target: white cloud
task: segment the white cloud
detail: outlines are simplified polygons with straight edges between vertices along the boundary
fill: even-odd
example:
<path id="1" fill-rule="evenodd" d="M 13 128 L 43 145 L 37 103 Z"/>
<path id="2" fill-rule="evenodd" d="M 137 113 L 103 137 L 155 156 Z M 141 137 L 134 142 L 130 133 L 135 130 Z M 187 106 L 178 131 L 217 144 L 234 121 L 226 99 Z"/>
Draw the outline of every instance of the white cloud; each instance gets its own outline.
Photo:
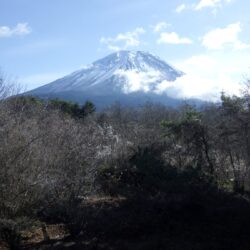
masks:
<path id="1" fill-rule="evenodd" d="M 160 91 L 165 92 L 169 95 L 173 97 L 184 98 L 197 98 L 209 101 L 218 101 L 220 96 L 221 91 L 225 91 L 228 94 L 239 94 L 240 85 L 236 83 L 229 77 L 225 75 L 219 75 L 218 78 L 207 78 L 201 77 L 196 74 L 187 74 L 177 79 L 175 82 L 164 82 L 161 87 Z"/>
<path id="2" fill-rule="evenodd" d="M 124 93 L 129 93 L 138 91 L 149 92 L 153 92 L 159 94 L 165 93 L 170 96 L 176 98 L 176 97 L 183 98 L 198 98 L 210 101 L 218 101 L 220 97 L 221 91 L 223 91 L 230 95 L 235 94 L 240 94 L 241 85 L 239 82 L 243 80 L 243 76 L 248 70 L 248 55 L 242 51 L 235 51 L 231 52 L 226 55 L 222 52 L 218 51 L 217 53 L 209 54 L 210 53 L 193 56 L 174 63 L 174 64 L 186 74 L 181 77 L 177 78 L 174 82 L 170 81 L 164 80 L 163 75 L 159 71 L 151 69 L 145 72 L 139 72 L 135 70 L 118 70 L 114 73 L 120 77 L 124 77 L 124 82 L 121 87 L 123 88 Z M 239 62 L 235 66 L 235 61 Z"/>
<path id="3" fill-rule="evenodd" d="M 236 23 L 231 24 L 224 28 L 218 28 L 211 31 L 204 35 L 202 39 L 202 45 L 208 48 L 209 49 L 222 49 L 227 45 L 228 45 L 235 49 L 243 49 L 250 48 L 250 44 L 242 43 L 238 37 L 239 33 L 242 31 L 241 27 L 240 22 L 238 22 Z"/>
<path id="4" fill-rule="evenodd" d="M 154 26 L 150 26 L 153 28 L 154 33 L 157 33 L 161 31 L 171 25 L 165 22 L 160 22 L 158 23 Z"/>
<path id="5" fill-rule="evenodd" d="M 19 23 L 14 27 L 13 28 L 6 26 L 0 26 L 0 38 L 5 38 L 15 36 L 20 36 L 30 34 L 32 31 L 28 24 L 29 23 Z"/>
<path id="6" fill-rule="evenodd" d="M 119 34 L 115 37 L 114 38 L 110 37 L 106 38 L 107 37 L 102 37 L 100 41 L 102 43 L 106 45 L 107 45 L 108 49 L 116 51 L 129 48 L 130 47 L 138 47 L 141 43 L 140 39 L 140 35 L 144 34 L 146 31 L 142 28 L 136 28 L 135 30 L 131 32 L 121 33 Z"/>
<path id="7" fill-rule="evenodd" d="M 233 0 L 200 0 L 195 6 L 194 4 L 194 9 L 197 10 L 201 10 L 205 8 L 219 8 L 223 6 L 224 4 L 229 3 Z"/>
<path id="8" fill-rule="evenodd" d="M 225 5 L 230 3 L 234 1 L 234 0 L 197 0 L 198 1 L 197 3 L 189 4 L 184 4 L 184 3 L 179 5 L 175 10 L 175 12 L 180 13 L 187 9 L 192 10 L 198 11 L 209 8 L 210 9 L 212 9 L 212 13 L 215 14 L 217 14 L 217 10 L 220 8 L 224 7 Z"/>
<path id="9" fill-rule="evenodd" d="M 120 77 L 124 77 L 125 81 L 122 86 L 124 93 L 130 93 L 138 91 L 149 92 L 153 92 L 159 94 L 166 93 L 166 94 L 175 98 L 197 98 L 210 101 L 219 101 L 221 91 L 224 91 L 228 94 L 239 94 L 241 86 L 239 83 L 239 75 L 241 75 L 244 68 L 247 70 L 247 66 L 243 64 L 248 60 L 246 56 L 242 54 L 242 58 L 236 58 L 242 62 L 237 68 L 229 59 L 219 55 L 204 55 L 206 54 L 191 57 L 175 64 L 186 74 L 173 81 L 162 80 L 161 72 L 154 70 L 150 70 L 146 72 L 139 72 L 135 70 L 118 70 L 114 73 Z M 234 57 L 232 54 L 229 58 Z"/>
<path id="10" fill-rule="evenodd" d="M 150 70 L 146 72 L 139 72 L 135 70 L 118 70 L 114 73 L 117 75 L 124 78 L 126 81 L 124 85 L 123 84 L 123 89 L 124 93 L 128 94 L 129 93 L 139 91 L 148 92 L 154 88 L 154 84 L 159 80 L 161 75 L 159 71 L 151 70 Z"/>
<path id="11" fill-rule="evenodd" d="M 175 10 L 177 13 L 180 13 L 184 11 L 187 7 L 187 5 L 186 4 L 182 4 L 178 6 L 177 7 Z"/>
<path id="12" fill-rule="evenodd" d="M 163 80 L 163 81 L 156 85 L 154 92 L 158 94 L 161 94 L 165 92 L 169 95 L 168 90 L 174 86 L 176 81 L 175 82 L 171 81 Z M 176 98 L 176 95 L 175 96 Z"/>
<path id="13" fill-rule="evenodd" d="M 176 66 L 186 73 L 185 75 L 179 78 L 174 82 L 163 82 L 159 89 L 160 92 L 165 92 L 172 96 L 177 96 L 181 98 L 199 98 L 211 101 L 219 101 L 221 91 L 224 91 L 228 94 L 240 94 L 240 90 L 241 86 L 240 82 L 244 73 L 249 69 L 247 68 L 248 56 L 243 53 L 231 53 L 226 56 L 222 53 L 212 54 L 204 54 L 191 57 L 176 64 Z M 240 62 L 235 66 L 235 61 Z"/>
<path id="14" fill-rule="evenodd" d="M 166 43 L 173 44 L 192 44 L 192 40 L 188 38 L 184 37 L 180 37 L 177 33 L 173 32 L 170 33 L 164 32 L 162 33 L 161 33 L 160 37 L 157 41 L 158 44 Z"/>

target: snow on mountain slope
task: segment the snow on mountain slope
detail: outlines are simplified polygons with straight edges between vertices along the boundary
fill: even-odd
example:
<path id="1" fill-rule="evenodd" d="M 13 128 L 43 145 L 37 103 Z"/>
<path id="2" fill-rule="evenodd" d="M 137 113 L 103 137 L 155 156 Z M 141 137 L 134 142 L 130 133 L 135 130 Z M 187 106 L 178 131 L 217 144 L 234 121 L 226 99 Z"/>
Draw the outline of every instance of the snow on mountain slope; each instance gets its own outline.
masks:
<path id="1" fill-rule="evenodd" d="M 134 52 L 128 51 L 119 51 L 121 52 L 114 53 L 102 59 L 97 61 L 90 65 L 69 75 L 34 90 L 28 92 L 27 94 L 42 95 L 55 95 L 61 92 L 68 92 L 83 93 L 84 95 L 97 96 L 109 96 L 113 94 L 123 94 L 127 95 L 132 93 L 136 93 L 159 94 L 170 85 L 179 77 L 184 74 L 150 53 L 138 51 Z"/>

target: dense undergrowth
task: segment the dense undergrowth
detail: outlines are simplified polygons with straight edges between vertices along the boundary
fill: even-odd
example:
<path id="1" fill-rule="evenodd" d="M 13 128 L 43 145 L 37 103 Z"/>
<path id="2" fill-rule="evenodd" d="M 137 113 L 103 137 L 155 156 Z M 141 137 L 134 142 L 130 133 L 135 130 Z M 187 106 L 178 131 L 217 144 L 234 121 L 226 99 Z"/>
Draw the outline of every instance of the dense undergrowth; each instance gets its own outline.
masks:
<path id="1" fill-rule="evenodd" d="M 121 107 L 118 103 L 104 111 L 96 112 L 92 102 L 86 102 L 83 106 L 59 100 L 41 100 L 31 97 L 23 97 L 1 98 L 0 106 L 0 241 L 7 242 L 11 249 L 63 249 L 63 245 L 58 245 L 45 236 L 45 241 L 39 244 L 25 245 L 21 232 L 28 231 L 32 228 L 43 228 L 50 224 L 65 224 L 67 231 L 64 241 L 74 241 L 73 249 L 250 249 L 248 233 L 250 229 L 250 204 L 248 200 L 250 177 L 250 122 L 249 87 L 241 97 L 229 97 L 222 95 L 221 104 L 208 106 L 198 109 L 187 105 L 174 109 L 167 108 L 161 105 L 148 103 L 141 107 L 135 108 Z M 105 202 L 106 197 L 110 197 L 111 202 Z"/>

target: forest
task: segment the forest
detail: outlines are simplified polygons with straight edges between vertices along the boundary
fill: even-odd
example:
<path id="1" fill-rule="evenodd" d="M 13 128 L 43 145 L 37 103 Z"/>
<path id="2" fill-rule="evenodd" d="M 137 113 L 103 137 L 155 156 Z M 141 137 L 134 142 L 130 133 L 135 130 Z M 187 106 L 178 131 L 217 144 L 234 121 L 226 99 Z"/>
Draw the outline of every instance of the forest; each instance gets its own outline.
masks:
<path id="1" fill-rule="evenodd" d="M 168 249 L 172 250 L 187 249 L 197 250 L 210 249 L 250 249 L 250 80 L 246 80 L 240 96 L 231 96 L 221 93 L 221 100 L 217 103 L 210 103 L 198 108 L 185 103 L 179 107 L 171 108 L 158 104 L 149 102 L 139 107 L 125 107 L 117 103 L 103 110 L 97 110 L 92 102 L 88 100 L 83 106 L 57 99 L 45 100 L 29 96 L 17 95 L 18 90 L 3 77 L 0 78 L 0 249 L 136 249 Z"/>

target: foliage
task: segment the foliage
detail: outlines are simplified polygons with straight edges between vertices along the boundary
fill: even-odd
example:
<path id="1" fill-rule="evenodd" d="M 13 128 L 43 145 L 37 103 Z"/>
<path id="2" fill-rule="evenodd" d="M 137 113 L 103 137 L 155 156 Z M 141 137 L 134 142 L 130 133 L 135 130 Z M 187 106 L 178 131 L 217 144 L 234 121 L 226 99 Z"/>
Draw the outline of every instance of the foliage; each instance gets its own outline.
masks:
<path id="1" fill-rule="evenodd" d="M 69 102 L 71 101 L 66 101 L 57 99 L 53 99 L 48 101 L 48 106 L 53 109 L 58 109 L 62 111 L 62 112 L 70 115 L 75 118 L 84 118 L 89 115 L 95 112 L 95 107 L 93 103 L 87 100 L 83 106 L 78 105 L 80 104 Z"/>
<path id="2" fill-rule="evenodd" d="M 162 121 L 161 123 L 162 127 L 166 129 L 165 135 L 169 138 L 169 136 L 175 145 L 181 147 L 183 155 L 185 155 L 190 159 L 185 161 L 185 165 L 191 165 L 200 169 L 205 173 L 213 177 L 214 171 L 214 164 L 212 160 L 211 155 L 210 148 L 211 150 L 210 139 L 208 134 L 209 132 L 207 127 L 202 121 L 202 113 L 191 109 L 184 113 L 184 117 L 179 120 L 175 121 Z"/>

